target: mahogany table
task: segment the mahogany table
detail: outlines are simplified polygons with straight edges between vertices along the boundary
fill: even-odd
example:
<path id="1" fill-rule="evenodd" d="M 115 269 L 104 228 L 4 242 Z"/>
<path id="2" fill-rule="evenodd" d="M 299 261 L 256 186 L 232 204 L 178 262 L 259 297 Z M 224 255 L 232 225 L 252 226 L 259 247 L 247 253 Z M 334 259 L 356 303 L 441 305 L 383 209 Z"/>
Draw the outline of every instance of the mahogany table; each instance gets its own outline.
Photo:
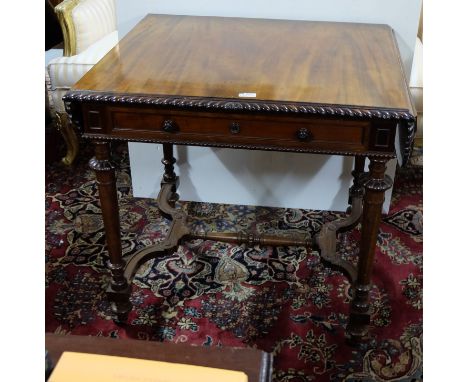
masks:
<path id="1" fill-rule="evenodd" d="M 162 343 L 154 341 L 147 341 L 127 339 L 115 339 L 100 337 L 68 335 L 58 335 L 46 332 L 45 339 L 45 346 L 51 359 L 52 366 L 56 365 L 64 351 L 117 356 L 186 364 L 231 370 L 241 371 L 247 374 L 249 382 L 270 382 L 272 375 L 272 355 L 257 349 L 247 348 L 219 347 L 192 346 L 184 344 Z"/>
<path id="2" fill-rule="evenodd" d="M 150 259 L 175 250 L 182 241 L 194 238 L 251 244 L 318 247 L 324 261 L 343 269 L 353 284 L 353 297 L 347 329 L 348 339 L 354 342 L 362 339 L 368 332 L 372 267 L 385 190 L 391 187 L 393 181 L 385 174 L 386 162 L 396 156 L 395 136 L 398 129 L 403 161 L 409 158 L 415 131 L 415 114 L 392 28 L 387 25 L 164 15 L 148 15 L 129 33 L 63 97 L 69 115 L 84 137 L 95 143 L 95 156 L 89 164 L 96 173 L 113 280 L 108 292 L 117 321 L 124 321 L 132 306 L 129 300 L 131 281 L 139 265 Z M 173 144 L 355 156 L 354 181 L 349 193 L 350 214 L 344 219 L 325 224 L 317 235 L 289 237 L 249 233 L 191 232 L 186 223 L 186 215 L 175 207 L 179 180 L 174 170 Z M 110 144 L 112 140 L 162 143 L 165 169 L 158 198 L 158 206 L 163 214 L 172 219 L 168 235 L 162 243 L 142 249 L 125 262 L 122 256 L 119 217 L 114 168 L 110 160 Z M 336 255 L 337 233 L 354 227 L 361 222 L 360 253 L 357 267 Z M 364 171 L 366 157 L 370 160 L 369 171 Z"/>

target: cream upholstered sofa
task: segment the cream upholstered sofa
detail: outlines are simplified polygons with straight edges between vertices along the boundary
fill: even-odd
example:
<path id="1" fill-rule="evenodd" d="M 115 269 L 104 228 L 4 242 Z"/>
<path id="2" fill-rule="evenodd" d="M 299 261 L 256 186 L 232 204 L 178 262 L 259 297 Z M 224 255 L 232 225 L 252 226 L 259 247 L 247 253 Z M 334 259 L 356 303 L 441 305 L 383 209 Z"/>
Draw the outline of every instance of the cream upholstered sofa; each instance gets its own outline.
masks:
<path id="1" fill-rule="evenodd" d="M 415 108 L 417 112 L 417 130 L 415 140 L 415 147 L 422 147 L 423 137 L 423 26 L 422 9 L 421 14 L 419 28 L 415 46 L 409 86 Z"/>
<path id="2" fill-rule="evenodd" d="M 63 136 L 67 147 L 67 155 L 61 160 L 66 164 L 72 164 L 77 155 L 79 146 L 77 136 L 67 117 L 62 99 L 63 95 L 112 48 L 118 43 L 118 36 L 116 20 L 115 0 L 66 0 L 55 6 L 55 11 L 60 22 L 64 39 L 64 48 L 59 57 L 52 58 L 46 65 L 46 82 L 48 90 L 48 100 L 50 112 L 55 119 L 57 127 Z"/>

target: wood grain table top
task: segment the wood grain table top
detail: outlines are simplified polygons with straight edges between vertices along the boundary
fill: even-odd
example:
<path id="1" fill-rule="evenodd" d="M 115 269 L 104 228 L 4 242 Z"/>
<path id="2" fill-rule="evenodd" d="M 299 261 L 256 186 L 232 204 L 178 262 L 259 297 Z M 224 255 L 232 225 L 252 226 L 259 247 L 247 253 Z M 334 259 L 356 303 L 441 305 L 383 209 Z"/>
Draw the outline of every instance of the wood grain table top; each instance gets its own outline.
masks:
<path id="1" fill-rule="evenodd" d="M 354 106 L 402 111 L 411 117 L 415 115 L 411 102 L 398 50 L 392 29 L 386 25 L 324 22 L 165 15 L 148 15 L 76 84 L 72 90 L 133 95 L 161 95 L 171 97 L 190 97 L 208 99 L 221 99 L 327 105 Z"/>

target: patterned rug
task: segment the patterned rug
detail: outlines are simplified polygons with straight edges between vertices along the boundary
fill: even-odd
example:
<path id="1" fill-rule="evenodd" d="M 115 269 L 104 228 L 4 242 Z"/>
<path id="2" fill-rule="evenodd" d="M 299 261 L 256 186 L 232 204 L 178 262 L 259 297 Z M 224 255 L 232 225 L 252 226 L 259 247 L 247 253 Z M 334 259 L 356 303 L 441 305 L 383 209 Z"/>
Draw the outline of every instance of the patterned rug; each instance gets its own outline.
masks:
<path id="1" fill-rule="evenodd" d="M 413 166 L 397 172 L 390 214 L 384 218 L 379 233 L 372 292 L 371 340 L 357 349 L 346 345 L 344 333 L 348 316 L 350 284 L 342 274 L 323 265 L 316 252 L 298 247 L 276 248 L 249 247 L 199 240 L 190 241 L 179 247 L 177 253 L 149 261 L 141 267 L 132 286 L 131 300 L 134 306 L 127 326 L 117 326 L 112 320 L 104 292 L 110 279 L 104 265 L 108 259 L 94 175 L 86 166 L 92 153 L 84 149 L 77 164 L 72 170 L 56 163 L 46 167 L 46 332 L 185 343 L 203 346 L 255 347 L 274 354 L 274 382 L 317 381 L 422 381 L 422 168 Z M 324 222 L 335 219 L 339 213 L 293 209 L 183 202 L 179 205 L 187 211 L 194 229 L 234 231 L 251 229 L 261 232 L 302 231 L 317 232 Z M 128 256 L 145 246 L 163 240 L 169 222 L 161 216 L 153 199 L 132 199 L 127 145 L 116 146 L 118 169 L 118 184 L 124 256 Z M 357 262 L 359 231 L 355 230 L 340 236 L 340 253 L 349 260 Z"/>

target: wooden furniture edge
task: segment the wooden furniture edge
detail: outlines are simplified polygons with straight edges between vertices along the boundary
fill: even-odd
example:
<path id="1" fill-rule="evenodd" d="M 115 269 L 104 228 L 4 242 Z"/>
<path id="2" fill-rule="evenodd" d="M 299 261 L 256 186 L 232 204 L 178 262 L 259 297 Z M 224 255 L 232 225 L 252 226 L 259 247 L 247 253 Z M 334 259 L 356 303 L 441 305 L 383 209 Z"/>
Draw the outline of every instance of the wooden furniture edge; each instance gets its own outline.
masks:
<path id="1" fill-rule="evenodd" d="M 299 148 L 282 148 L 252 144 L 235 144 L 217 143 L 209 141 L 205 142 L 196 142 L 180 140 L 175 139 L 171 140 L 164 139 L 164 140 L 136 138 L 128 138 L 119 136 L 113 137 L 107 135 L 91 134 L 83 133 L 82 138 L 98 141 L 123 141 L 132 142 L 155 143 L 161 144 L 166 143 L 177 145 L 181 145 L 205 147 L 213 147 L 239 149 L 251 150 L 272 151 L 283 152 L 306 153 L 330 155 L 357 156 L 370 156 L 382 158 L 391 159 L 396 157 L 393 152 L 384 153 L 382 152 L 374 152 L 366 151 L 360 152 L 336 150 L 315 149 Z"/>
<path id="2" fill-rule="evenodd" d="M 173 356 L 162 352 L 160 353 L 161 357 L 155 357 L 155 353 L 151 353 L 148 349 L 148 345 L 163 348 L 168 346 L 172 348 L 189 348 L 194 351 L 205 353 L 204 356 L 208 356 L 217 352 L 217 347 L 198 346 L 185 344 L 180 344 L 166 343 L 133 339 L 117 339 L 105 337 L 57 334 L 51 333 L 45 333 L 45 346 L 51 358 L 52 364 L 56 365 L 63 351 L 83 352 L 84 353 L 110 355 L 143 359 L 158 360 L 165 362 L 185 363 L 181 360 L 176 361 Z M 257 371 L 258 378 L 258 382 L 266 382 L 271 381 L 273 369 L 273 355 L 258 349 L 251 348 L 229 347 L 223 347 L 224 350 L 231 353 L 231 356 L 240 350 L 245 354 L 250 353 L 259 355 L 260 363 L 260 367 Z M 110 347 L 112 346 L 113 352 L 109 353 L 102 348 L 96 348 L 89 344 L 89 338 L 95 343 L 99 342 Z M 222 368 L 223 365 L 216 361 L 214 366 L 206 362 L 206 357 L 202 358 L 204 362 L 197 362 L 192 364 L 207 367 Z M 135 352 L 141 352 L 145 353 L 140 357 Z M 240 368 L 235 370 L 244 371 Z M 136 345 L 129 347 L 130 344 Z"/>
<path id="3" fill-rule="evenodd" d="M 152 106 L 161 106 L 170 108 L 187 110 L 194 109 L 206 111 L 215 111 L 256 112 L 271 114 L 296 114 L 319 115 L 339 117 L 346 117 L 388 119 L 414 121 L 414 117 L 408 109 L 400 109 L 332 104 L 305 103 L 290 101 L 277 101 L 252 99 L 220 98 L 147 94 L 131 94 L 81 90 L 72 90 L 64 95 L 63 100 L 66 105 L 72 102 L 82 103 L 87 102 L 116 104 L 123 106 L 137 105 Z"/>

